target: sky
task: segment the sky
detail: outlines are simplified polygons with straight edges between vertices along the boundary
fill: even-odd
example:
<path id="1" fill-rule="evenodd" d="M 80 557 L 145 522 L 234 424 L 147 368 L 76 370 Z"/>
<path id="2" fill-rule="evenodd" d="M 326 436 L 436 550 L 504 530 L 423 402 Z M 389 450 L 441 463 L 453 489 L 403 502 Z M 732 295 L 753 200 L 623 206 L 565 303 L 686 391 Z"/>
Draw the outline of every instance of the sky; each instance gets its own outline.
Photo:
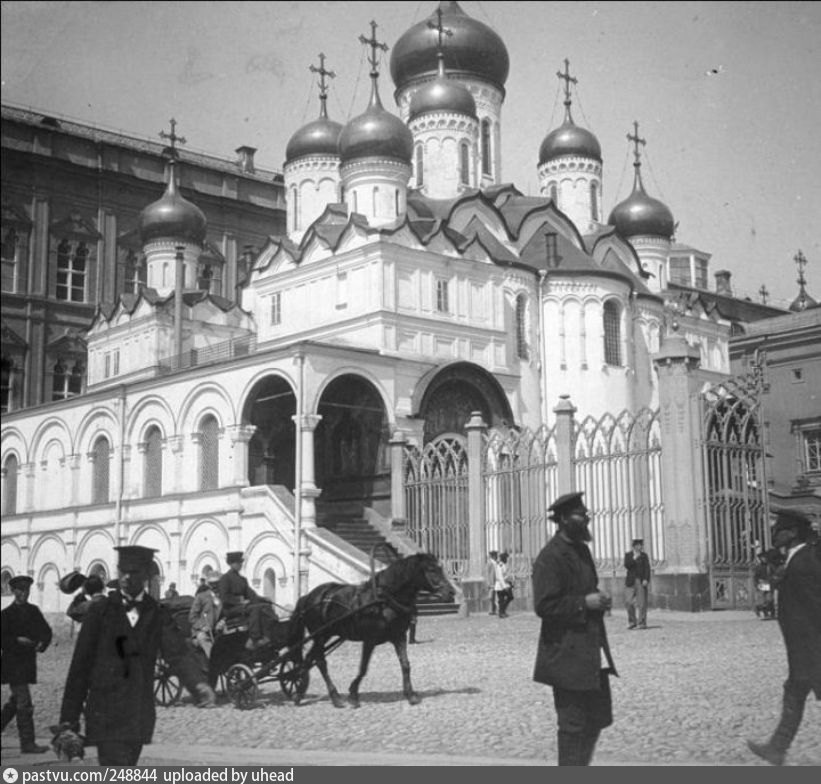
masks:
<path id="1" fill-rule="evenodd" d="M 759 288 L 766 286 L 769 304 L 785 307 L 798 294 L 796 252 L 804 252 L 809 294 L 821 298 L 821 2 L 474 2 L 464 0 L 462 10 L 496 30 L 507 46 L 511 63 L 502 115 L 502 178 L 526 194 L 537 194 L 537 157 L 542 138 L 563 120 L 558 73 L 566 57 L 578 82 L 573 93 L 573 119 L 598 137 L 604 161 L 602 202 L 605 214 L 630 194 L 633 179 L 631 146 L 626 137 L 636 120 L 645 141 L 642 173 L 647 193 L 666 202 L 678 224 L 676 240 L 711 254 L 711 271 L 730 270 L 735 294 L 760 301 Z M 309 68 L 324 52 L 327 68 L 335 72 L 328 104 L 330 117 L 343 123 L 366 109 L 369 73 L 359 35 L 371 36 L 370 20 L 378 22 L 377 37 L 391 47 L 407 29 L 436 10 L 436 2 L 32 2 L 2 1 L 1 101 L 154 140 L 174 116 L 188 148 L 231 158 L 239 145 L 257 147 L 256 165 L 281 171 L 287 141 L 298 128 L 318 115 L 318 85 Z M 379 90 L 385 107 L 395 112 L 387 51 Z"/>

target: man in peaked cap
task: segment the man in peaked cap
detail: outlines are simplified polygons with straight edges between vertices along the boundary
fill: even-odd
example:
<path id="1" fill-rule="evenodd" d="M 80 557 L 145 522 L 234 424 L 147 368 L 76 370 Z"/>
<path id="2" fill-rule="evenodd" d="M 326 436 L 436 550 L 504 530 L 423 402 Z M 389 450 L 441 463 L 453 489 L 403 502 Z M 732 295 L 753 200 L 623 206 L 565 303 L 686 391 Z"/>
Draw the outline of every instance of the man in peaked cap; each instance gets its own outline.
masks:
<path id="1" fill-rule="evenodd" d="M 9 582 L 14 598 L 12 603 L 0 613 L 0 645 L 2 649 L 2 662 L 0 666 L 0 682 L 9 684 L 11 691 L 10 699 L 2 707 L 2 730 L 16 715 L 21 753 L 45 753 L 49 748 L 35 743 L 34 710 L 29 685 L 36 684 L 37 676 L 36 654 L 45 651 L 52 639 L 52 631 L 38 607 L 28 602 L 29 592 L 34 579 L 26 575 L 19 575 L 12 578 Z"/>
<path id="2" fill-rule="evenodd" d="M 632 542 L 632 549 L 625 554 L 624 565 L 626 571 L 625 582 L 625 598 L 628 615 L 628 629 L 646 629 L 649 583 L 651 574 L 649 558 L 643 549 L 644 543 L 642 538 L 634 538 Z"/>
<path id="3" fill-rule="evenodd" d="M 603 617 L 611 605 L 610 597 L 598 590 L 598 578 L 587 542 L 592 538 L 589 531 L 589 517 L 580 491 L 561 496 L 549 507 L 550 517 L 558 527 L 558 531 L 541 551 L 534 562 L 533 572 L 534 610 L 542 620 L 533 680 L 552 686 L 558 722 L 558 762 L 560 766 L 589 766 L 601 730 L 612 723 L 612 705 L 609 676 L 617 674 L 609 649 Z"/>
<path id="4" fill-rule="evenodd" d="M 795 510 L 781 510 L 772 529 L 772 544 L 786 554 L 786 563 L 776 581 L 778 596 L 778 619 L 787 652 L 788 666 L 788 677 L 783 686 L 782 710 L 780 720 L 769 741 L 762 743 L 749 740 L 748 746 L 752 752 L 772 765 L 783 765 L 789 748 L 800 727 L 807 697 L 811 691 L 821 701 L 821 545 L 813 532 L 809 518 Z"/>
<path id="5" fill-rule="evenodd" d="M 266 647 L 273 638 L 273 626 L 277 621 L 277 617 L 270 602 L 256 593 L 250 586 L 246 578 L 239 573 L 245 560 L 242 551 L 233 551 L 226 554 L 226 562 L 230 567 L 217 583 L 217 594 L 222 605 L 222 616 L 228 620 L 240 618 L 248 621 L 248 639 L 246 647 L 250 650 Z"/>
<path id="6" fill-rule="evenodd" d="M 209 707 L 215 704 L 215 695 L 169 611 L 148 594 L 147 585 L 155 551 L 141 546 L 116 547 L 118 554 L 118 588 L 102 601 L 91 603 L 81 626 L 66 680 L 58 729 L 79 730 L 81 712 L 85 717 L 87 745 L 97 746 L 99 764 L 104 765 L 136 765 L 144 743 L 151 743 L 155 723 L 154 676 L 156 661 L 160 653 L 189 690 L 198 697 L 200 706 Z"/>

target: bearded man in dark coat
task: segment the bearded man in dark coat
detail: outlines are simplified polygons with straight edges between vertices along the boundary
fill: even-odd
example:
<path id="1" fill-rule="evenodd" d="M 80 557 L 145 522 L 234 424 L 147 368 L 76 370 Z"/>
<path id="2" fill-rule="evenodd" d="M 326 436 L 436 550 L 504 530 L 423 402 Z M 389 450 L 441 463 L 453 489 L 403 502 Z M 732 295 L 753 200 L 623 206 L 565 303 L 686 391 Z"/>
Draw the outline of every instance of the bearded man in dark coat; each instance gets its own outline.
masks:
<path id="1" fill-rule="evenodd" d="M 91 604 L 84 618 L 76 643 L 65 686 L 59 724 L 79 733 L 80 715 L 85 715 L 87 745 L 96 746 L 100 765 L 136 765 L 144 744 L 151 742 L 155 723 L 154 678 L 156 660 L 159 652 L 190 691 L 198 696 L 201 707 L 209 707 L 215 704 L 215 695 L 183 635 L 178 629 L 170 612 L 151 597 L 146 589 L 155 550 L 138 546 L 118 546 L 119 587 L 105 599 Z"/>
<path id="2" fill-rule="evenodd" d="M 551 518 L 558 526 L 558 531 L 537 556 L 533 569 L 534 610 L 542 620 L 533 680 L 552 686 L 558 722 L 558 765 L 563 766 L 589 766 L 601 730 L 613 723 L 609 675 L 617 675 L 609 649 L 603 617 L 611 605 L 610 596 L 598 590 L 598 580 L 592 556 L 586 543 L 591 540 L 588 514 L 579 491 L 561 496 L 550 508 Z"/>
<path id="3" fill-rule="evenodd" d="M 788 677 L 783 686 L 782 712 L 779 723 L 769 741 L 765 743 L 747 741 L 751 751 L 774 766 L 783 765 L 789 748 L 800 727 L 807 697 L 812 690 L 817 700 L 821 700 L 821 544 L 813 533 L 809 519 L 797 510 L 781 510 L 772 529 L 772 541 L 774 546 L 786 553 L 786 563 L 779 571 L 774 581 L 778 594 L 778 620 L 786 648 L 788 664 Z"/>
<path id="4" fill-rule="evenodd" d="M 2 730 L 16 715 L 21 753 L 45 753 L 49 748 L 35 743 L 34 710 L 29 685 L 37 683 L 37 672 L 36 655 L 46 650 L 52 639 L 52 630 L 38 607 L 28 602 L 32 578 L 26 575 L 18 575 L 8 582 L 14 596 L 13 602 L 0 613 L 0 644 L 2 648 L 2 662 L 0 666 L 0 682 L 9 684 L 11 689 L 10 699 L 2 706 Z"/>

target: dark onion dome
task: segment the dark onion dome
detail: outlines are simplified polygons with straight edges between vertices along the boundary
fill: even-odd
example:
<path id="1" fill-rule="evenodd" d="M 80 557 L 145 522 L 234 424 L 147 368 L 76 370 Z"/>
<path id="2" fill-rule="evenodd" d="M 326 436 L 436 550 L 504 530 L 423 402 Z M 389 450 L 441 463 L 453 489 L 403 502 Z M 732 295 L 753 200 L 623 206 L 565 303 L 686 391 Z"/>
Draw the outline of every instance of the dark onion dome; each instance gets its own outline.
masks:
<path id="1" fill-rule="evenodd" d="M 675 228 L 674 219 L 670 210 L 663 202 L 651 197 L 645 191 L 641 178 L 640 165 L 637 165 L 633 191 L 629 197 L 618 204 L 612 210 L 608 219 L 608 224 L 614 226 L 619 233 L 626 238 L 640 235 L 664 237 L 668 239 L 672 238 Z"/>
<path id="2" fill-rule="evenodd" d="M 320 117 L 307 124 L 295 132 L 290 139 L 286 147 L 286 163 L 308 155 L 338 155 L 339 138 L 342 130 L 342 125 L 329 119 L 327 113 L 327 94 L 324 88 L 320 94 Z"/>
<path id="3" fill-rule="evenodd" d="M 161 198 L 144 208 L 140 214 L 137 227 L 143 244 L 159 239 L 174 239 L 203 245 L 206 237 L 206 217 L 198 207 L 183 197 L 177 190 L 173 159 L 169 164 L 169 180 L 165 192 Z"/>
<path id="4" fill-rule="evenodd" d="M 319 118 L 307 124 L 295 132 L 290 139 L 286 147 L 286 163 L 308 155 L 338 155 L 338 148 L 342 125 L 329 119 L 325 116 L 320 116 Z"/>
<path id="5" fill-rule="evenodd" d="M 591 158 L 601 162 L 601 150 L 599 142 L 591 132 L 574 124 L 568 110 L 563 124 L 549 133 L 542 142 L 539 152 L 539 165 L 562 156 L 577 156 Z"/>
<path id="6" fill-rule="evenodd" d="M 426 113 L 441 112 L 450 112 L 469 116 L 477 119 L 475 101 L 469 90 L 454 80 L 448 78 L 445 71 L 443 55 L 439 54 L 439 70 L 435 79 L 422 85 L 413 95 L 411 100 L 408 119 L 412 120 Z"/>
<path id="7" fill-rule="evenodd" d="M 440 2 L 442 26 L 451 31 L 444 54 L 447 73 L 483 79 L 501 87 L 505 84 L 509 71 L 509 56 L 501 37 L 487 25 L 467 15 L 456 2 Z M 433 77 L 437 72 L 438 31 L 428 25 L 428 21 L 438 24 L 437 14 L 433 13 L 426 19 L 414 25 L 401 36 L 392 51 L 390 61 L 391 75 L 396 88 L 400 89 L 419 77 Z"/>
<path id="8" fill-rule="evenodd" d="M 371 100 L 365 112 L 349 121 L 343 128 L 339 137 L 338 150 L 342 164 L 355 159 L 374 157 L 397 159 L 406 164 L 410 164 L 413 150 L 413 136 L 403 121 L 383 108 L 379 95 L 375 76 L 372 76 Z"/>

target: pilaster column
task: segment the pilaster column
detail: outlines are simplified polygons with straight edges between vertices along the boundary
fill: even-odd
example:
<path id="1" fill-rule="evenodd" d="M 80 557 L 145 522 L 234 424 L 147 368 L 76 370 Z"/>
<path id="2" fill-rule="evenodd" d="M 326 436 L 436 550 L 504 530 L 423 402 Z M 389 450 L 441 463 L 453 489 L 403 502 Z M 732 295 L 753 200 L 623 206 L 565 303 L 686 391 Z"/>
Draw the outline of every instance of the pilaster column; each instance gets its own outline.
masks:
<path id="1" fill-rule="evenodd" d="M 165 440 L 165 445 L 167 453 L 171 456 L 170 464 L 164 473 L 166 474 L 166 478 L 170 479 L 168 485 L 172 492 L 182 492 L 186 490 L 193 490 L 197 489 L 197 483 L 198 475 L 196 462 L 193 468 L 193 479 L 188 478 L 191 483 L 191 487 L 184 487 L 183 457 L 184 453 L 184 439 L 182 435 L 168 436 Z"/>
<path id="2" fill-rule="evenodd" d="M 316 498 L 321 494 L 321 490 L 316 487 L 315 480 L 314 447 L 314 436 L 315 430 L 322 418 L 321 415 L 306 414 L 302 416 L 301 421 L 298 425 L 297 437 L 301 439 L 301 484 L 300 488 L 301 510 L 301 523 L 303 528 L 316 526 Z M 296 416 L 292 417 L 296 424 Z"/>
<path id="3" fill-rule="evenodd" d="M 482 477 L 482 437 L 488 428 L 479 411 L 474 411 L 466 425 L 468 448 L 468 500 L 469 522 L 469 554 L 468 579 L 483 580 L 485 557 L 484 525 L 485 521 L 485 489 Z"/>
<path id="4" fill-rule="evenodd" d="M 80 454 L 72 454 L 66 457 L 66 466 L 69 472 L 69 497 L 66 504 L 72 507 L 77 506 L 78 502 L 80 466 Z"/>
<path id="5" fill-rule="evenodd" d="M 231 443 L 231 461 L 233 465 L 232 474 L 232 483 L 237 486 L 249 486 L 248 471 L 248 444 L 257 428 L 252 425 L 237 425 L 224 428 Z"/>
<path id="6" fill-rule="evenodd" d="M 389 442 L 391 453 L 391 504 L 392 526 L 404 529 L 406 525 L 406 511 L 404 489 L 404 450 L 407 443 L 404 433 L 400 430 L 396 430 Z"/>
<path id="7" fill-rule="evenodd" d="M 557 494 L 560 496 L 575 490 L 575 474 L 573 468 L 574 428 L 574 415 L 577 410 L 570 401 L 570 395 L 561 395 L 559 403 L 553 409 L 556 419 L 555 429 L 557 454 Z"/>

